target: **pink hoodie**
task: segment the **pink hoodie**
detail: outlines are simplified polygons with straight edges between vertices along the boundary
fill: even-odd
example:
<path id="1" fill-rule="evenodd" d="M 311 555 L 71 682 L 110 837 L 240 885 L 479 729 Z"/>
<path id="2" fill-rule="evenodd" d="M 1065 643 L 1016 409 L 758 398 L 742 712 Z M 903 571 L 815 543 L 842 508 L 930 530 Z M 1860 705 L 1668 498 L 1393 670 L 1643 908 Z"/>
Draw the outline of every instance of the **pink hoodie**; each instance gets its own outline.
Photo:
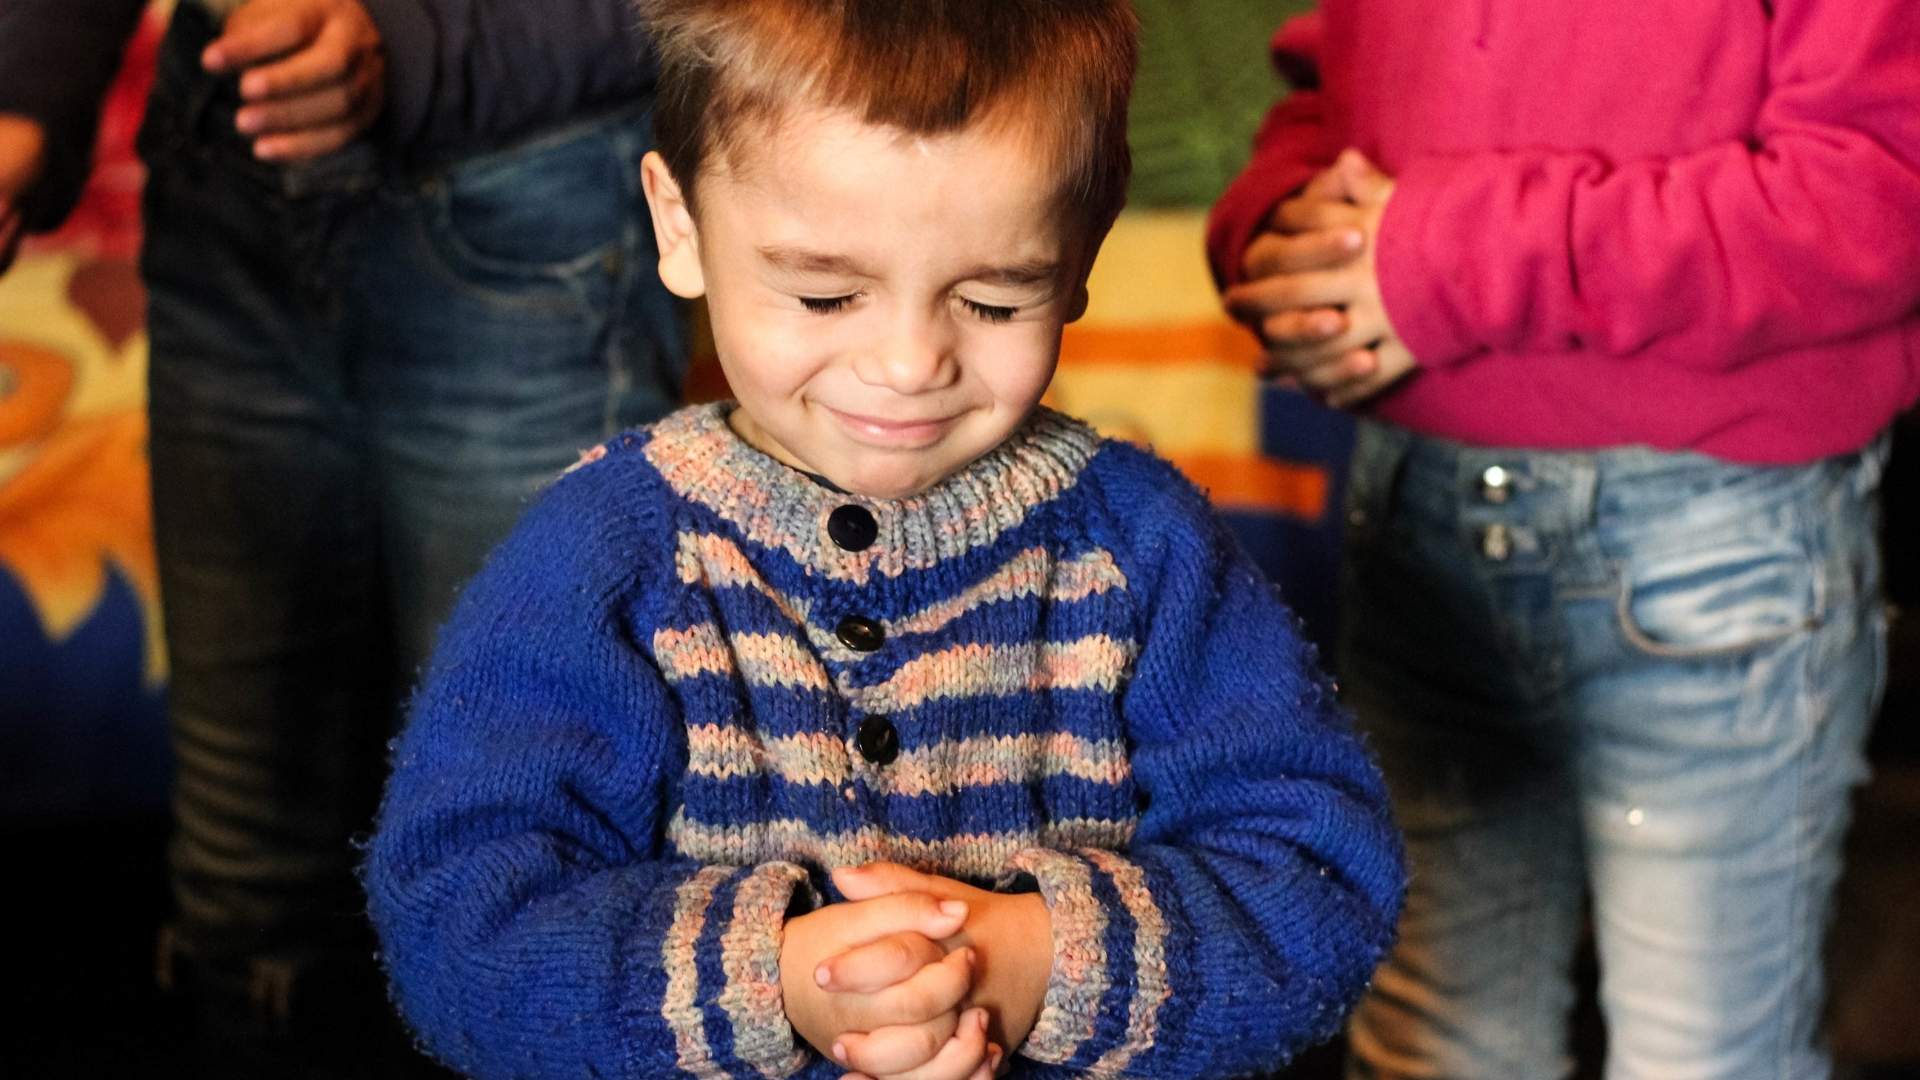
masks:
<path id="1" fill-rule="evenodd" d="M 1213 211 L 1208 249 L 1222 281 L 1240 280 L 1240 256 L 1276 204 L 1351 144 L 1399 181 L 1381 228 L 1377 259 L 1387 313 L 1422 367 L 1375 406 L 1375 414 L 1418 431 L 1483 445 L 1568 449 L 1641 444 L 1763 464 L 1799 462 L 1860 448 L 1920 394 L 1920 0 L 1641 0 L 1623 5 L 1544 0 L 1324 0 L 1322 10 L 1289 23 L 1273 40 L 1274 63 L 1301 88 L 1272 109 L 1257 139 L 1255 157 Z"/>

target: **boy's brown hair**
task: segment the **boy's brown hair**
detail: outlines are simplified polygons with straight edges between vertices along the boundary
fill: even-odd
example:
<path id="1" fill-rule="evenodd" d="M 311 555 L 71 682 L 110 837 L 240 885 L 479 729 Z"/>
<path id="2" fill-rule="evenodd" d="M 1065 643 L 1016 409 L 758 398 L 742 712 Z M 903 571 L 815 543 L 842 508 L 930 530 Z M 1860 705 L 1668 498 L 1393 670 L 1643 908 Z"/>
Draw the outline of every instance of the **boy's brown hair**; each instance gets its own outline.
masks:
<path id="1" fill-rule="evenodd" d="M 1057 150 L 1067 204 L 1102 236 L 1123 204 L 1131 165 L 1126 139 L 1127 104 L 1138 53 L 1138 22 L 1128 0 L 635 0 L 659 54 L 661 69 L 654 124 L 660 151 L 692 206 L 696 178 L 711 159 L 725 160 L 756 132 L 747 121 L 772 122 L 793 105 L 849 110 L 868 123 L 926 135 L 954 132 L 987 116 L 1025 125 Z"/>

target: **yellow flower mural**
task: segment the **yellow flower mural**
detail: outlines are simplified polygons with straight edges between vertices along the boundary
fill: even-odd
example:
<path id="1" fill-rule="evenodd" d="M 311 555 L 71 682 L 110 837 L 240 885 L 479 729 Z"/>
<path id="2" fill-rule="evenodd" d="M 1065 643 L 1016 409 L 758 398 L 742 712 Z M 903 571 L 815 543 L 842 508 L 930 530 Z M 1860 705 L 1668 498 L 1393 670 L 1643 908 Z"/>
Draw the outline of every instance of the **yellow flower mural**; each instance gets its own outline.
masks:
<path id="1" fill-rule="evenodd" d="M 143 404 L 146 351 L 145 334 L 135 331 L 141 300 L 131 264 L 99 259 L 69 251 L 42 251 L 25 257 L 0 287 L 0 572 L 12 577 L 37 611 L 43 633 L 55 643 L 65 640 L 95 612 L 104 596 L 109 572 L 117 572 L 138 595 L 145 623 L 144 678 L 151 688 L 164 679 L 155 561 L 152 550 Z"/>

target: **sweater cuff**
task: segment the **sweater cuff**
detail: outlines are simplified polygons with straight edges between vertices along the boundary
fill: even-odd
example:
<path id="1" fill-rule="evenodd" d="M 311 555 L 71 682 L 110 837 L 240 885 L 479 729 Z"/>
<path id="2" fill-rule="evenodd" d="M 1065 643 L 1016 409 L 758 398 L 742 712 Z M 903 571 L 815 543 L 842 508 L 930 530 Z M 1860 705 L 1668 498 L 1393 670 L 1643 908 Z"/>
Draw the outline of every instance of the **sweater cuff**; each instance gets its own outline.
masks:
<path id="1" fill-rule="evenodd" d="M 1445 190 L 1452 168 L 1443 160 L 1430 158 L 1411 163 L 1399 172 L 1376 239 L 1376 267 L 1387 318 L 1402 342 L 1423 367 L 1443 367 L 1459 363 L 1481 350 L 1482 345 L 1446 296 L 1447 273 L 1424 258 L 1425 239 L 1432 228 L 1441 193 Z M 1458 250 L 1448 245 L 1444 254 L 1457 257 Z"/>
<path id="2" fill-rule="evenodd" d="M 790 862 L 772 862 L 749 868 L 705 867 L 682 884 L 676 893 L 672 924 L 663 943 L 662 960 L 669 977 L 663 1014 L 674 1035 L 679 1067 L 695 1076 L 718 1077 L 736 1074 L 736 1062 L 765 1077 L 786 1077 L 798 1072 L 810 1061 L 811 1051 L 799 1041 L 785 1014 L 780 977 L 780 951 L 786 917 L 798 897 L 804 905 L 818 904 L 804 869 Z M 730 1032 L 730 1052 L 710 1044 L 711 1019 Z"/>
<path id="3" fill-rule="evenodd" d="M 1072 853 L 1030 848 L 1013 857 L 1012 869 L 1035 878 L 1052 920 L 1053 963 L 1042 1010 L 1020 1053 L 1034 1061 L 1067 1066 L 1094 1076 L 1121 1076 L 1136 1057 L 1154 1046 L 1162 1007 L 1170 995 L 1167 958 L 1168 924 L 1140 866 L 1114 852 L 1093 850 Z"/>

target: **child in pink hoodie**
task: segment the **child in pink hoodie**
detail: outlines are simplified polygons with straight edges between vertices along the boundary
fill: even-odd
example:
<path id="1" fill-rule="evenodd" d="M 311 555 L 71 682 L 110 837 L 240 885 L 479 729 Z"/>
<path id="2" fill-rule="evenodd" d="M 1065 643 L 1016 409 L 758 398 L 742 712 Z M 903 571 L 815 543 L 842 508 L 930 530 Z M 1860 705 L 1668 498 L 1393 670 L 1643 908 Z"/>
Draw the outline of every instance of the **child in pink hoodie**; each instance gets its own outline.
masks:
<path id="1" fill-rule="evenodd" d="M 1276 35 L 1274 61 L 1298 88 L 1269 114 L 1252 162 L 1215 209 L 1208 246 L 1230 310 L 1263 338 L 1274 372 L 1363 417 L 1351 475 L 1342 659 L 1351 698 L 1383 756 L 1409 842 L 1414 883 L 1399 945 L 1353 1023 L 1357 1076 L 1537 1077 L 1567 1074 L 1571 954 L 1589 898 L 1601 957 L 1611 1076 L 1824 1077 L 1819 952 L 1865 731 L 1884 680 L 1884 631 L 1874 530 L 1884 427 L 1920 393 L 1920 4 L 1895 0 L 1651 0 L 1624 8 L 1550 0 L 1329 0 Z"/>

